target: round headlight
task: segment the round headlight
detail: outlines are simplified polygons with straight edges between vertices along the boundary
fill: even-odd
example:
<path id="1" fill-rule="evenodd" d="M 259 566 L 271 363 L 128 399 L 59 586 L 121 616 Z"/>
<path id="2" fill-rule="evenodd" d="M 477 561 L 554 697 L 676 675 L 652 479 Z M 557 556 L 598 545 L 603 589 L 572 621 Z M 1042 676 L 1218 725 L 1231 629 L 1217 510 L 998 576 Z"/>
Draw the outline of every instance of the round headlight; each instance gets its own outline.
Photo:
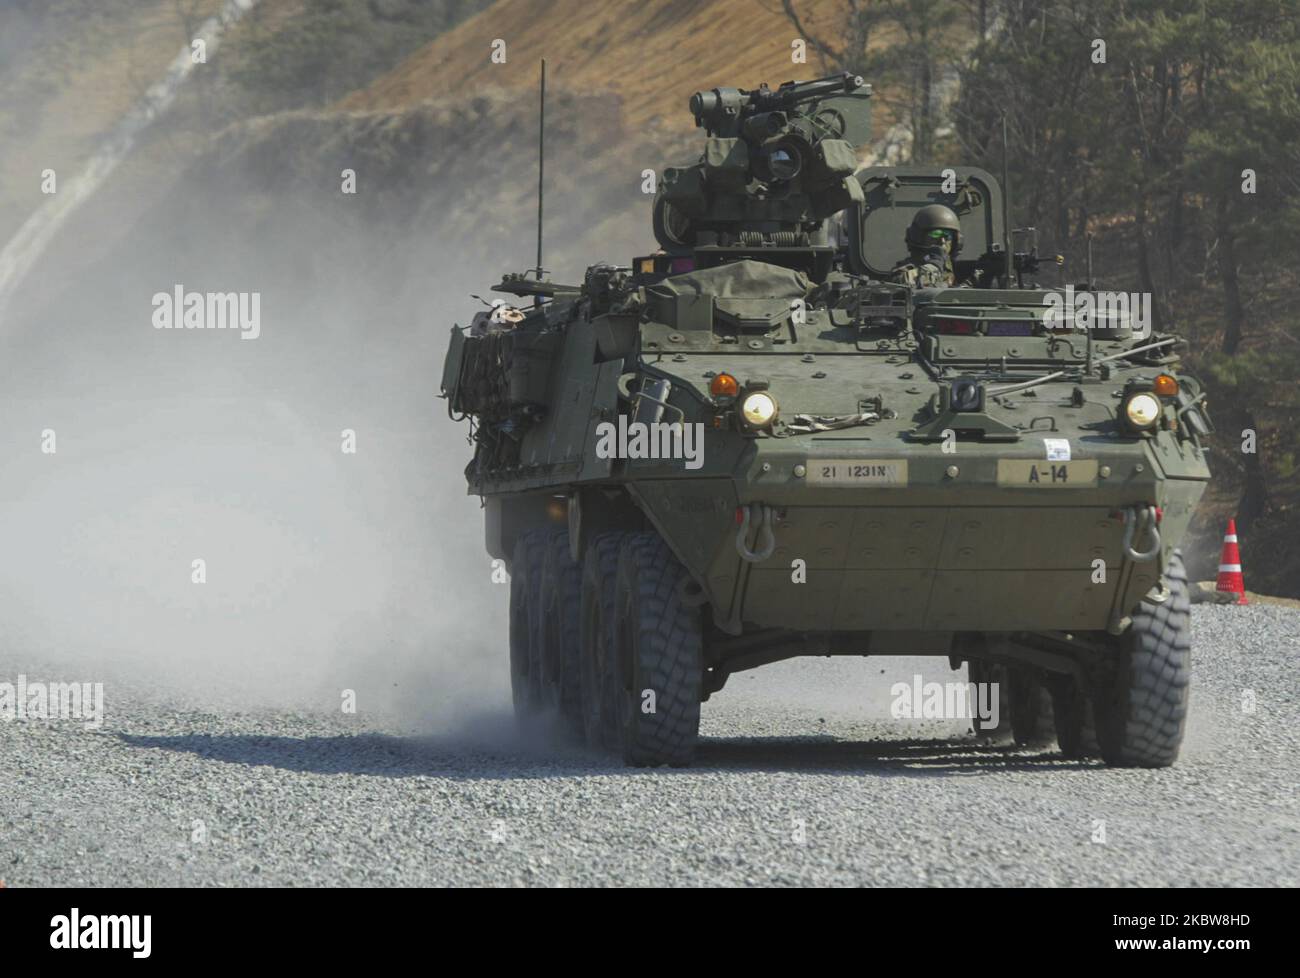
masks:
<path id="1" fill-rule="evenodd" d="M 1129 398 L 1124 406 L 1126 416 L 1130 424 L 1137 428 L 1142 429 L 1152 427 L 1159 419 L 1161 412 L 1161 405 L 1159 401 L 1154 395 L 1146 393 L 1139 393 Z"/>
<path id="2" fill-rule="evenodd" d="M 752 427 L 759 428 L 767 426 L 775 419 L 778 409 L 774 398 L 766 392 L 758 391 L 746 395 L 741 403 L 741 412 L 745 423 Z"/>

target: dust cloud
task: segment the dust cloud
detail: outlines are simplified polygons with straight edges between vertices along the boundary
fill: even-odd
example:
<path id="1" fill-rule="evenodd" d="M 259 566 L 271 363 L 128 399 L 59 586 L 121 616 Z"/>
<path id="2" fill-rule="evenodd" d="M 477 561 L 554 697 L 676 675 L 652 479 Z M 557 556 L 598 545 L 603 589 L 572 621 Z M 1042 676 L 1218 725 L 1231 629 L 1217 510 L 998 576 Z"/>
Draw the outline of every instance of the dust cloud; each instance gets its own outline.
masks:
<path id="1" fill-rule="evenodd" d="M 183 183 L 171 199 L 148 205 L 129 231 L 73 222 L 30 276 L 4 322 L 0 368 L 0 447 L 6 460 L 0 509 L 0 638 L 8 668 L 42 678 L 49 668 L 91 682 L 111 680 L 161 686 L 214 705 L 339 711 L 343 689 L 356 690 L 359 717 L 378 710 L 420 729 L 482 728 L 484 714 L 507 720 L 506 585 L 493 582 L 477 498 L 465 495 L 468 426 L 451 422 L 437 390 L 450 324 L 468 321 L 497 268 L 468 267 L 434 224 L 397 236 L 353 213 L 341 218 L 307 196 L 274 201 L 264 222 L 239 222 L 248 199 Z M 151 298 L 178 285 L 189 291 L 260 292 L 261 336 L 245 341 L 236 330 L 153 328 Z M 206 583 L 192 580 L 199 559 L 205 561 Z M 355 433 L 355 455 L 342 451 L 348 431 Z"/>
<path id="2" fill-rule="evenodd" d="M 345 690 L 355 690 L 358 721 L 380 713 L 425 731 L 510 729 L 507 636 L 508 585 L 496 582 L 483 542 L 479 499 L 465 494 L 468 425 L 451 422 L 438 392 L 450 326 L 467 322 L 500 274 L 534 264 L 535 100 L 497 91 L 418 105 L 405 112 L 290 112 L 204 129 L 203 99 L 179 100 L 135 145 L 62 226 L 41 237 L 41 254 L 11 254 L 23 275 L 0 319 L 0 670 L 42 679 L 105 681 L 110 724 L 113 682 L 149 687 L 215 707 L 339 712 Z M 628 157 L 614 100 L 556 92 L 548 108 L 547 262 L 557 281 L 579 281 L 588 262 L 628 260 L 654 247 L 640 169 L 663 162 L 653 145 Z M 184 292 L 257 294 L 261 334 L 248 340 L 235 329 L 155 329 L 155 296 Z M 356 194 L 344 191 L 343 172 L 355 171 Z"/>

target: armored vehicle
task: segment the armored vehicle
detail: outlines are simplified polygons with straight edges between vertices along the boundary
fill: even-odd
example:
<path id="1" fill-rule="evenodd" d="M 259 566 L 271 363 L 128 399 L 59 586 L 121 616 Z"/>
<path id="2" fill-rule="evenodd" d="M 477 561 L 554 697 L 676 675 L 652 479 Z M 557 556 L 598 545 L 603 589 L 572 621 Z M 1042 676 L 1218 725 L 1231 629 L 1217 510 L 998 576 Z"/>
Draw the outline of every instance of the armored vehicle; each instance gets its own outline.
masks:
<path id="1" fill-rule="evenodd" d="M 1153 331 L 1141 298 L 1098 293 L 1089 282 L 1063 283 L 1063 269 L 1011 234 L 999 182 L 977 168 L 858 167 L 855 148 L 868 139 L 870 87 L 845 74 L 811 82 L 697 92 L 689 106 L 705 136 L 698 160 L 661 173 L 652 219 L 659 249 L 626 265 L 592 264 L 579 286 L 524 273 L 506 276 L 497 289 L 518 298 L 453 330 L 441 385 L 453 417 L 471 421 L 475 450 L 466 472 L 469 491 L 483 498 L 487 551 L 510 567 L 509 655 L 515 708 L 522 717 L 551 712 L 569 732 L 636 765 L 689 764 L 696 746 L 701 705 L 735 673 L 799 655 L 943 654 L 973 682 L 998 683 L 1004 721 L 991 736 L 1130 766 L 1166 766 L 1176 759 L 1185 726 L 1189 680 L 1189 597 L 1177 546 L 1209 477 L 1203 440 L 1211 429 L 1199 383 L 1177 371 L 1180 340 Z M 945 252 L 926 276 L 907 265 L 914 218 L 939 204 Z"/>

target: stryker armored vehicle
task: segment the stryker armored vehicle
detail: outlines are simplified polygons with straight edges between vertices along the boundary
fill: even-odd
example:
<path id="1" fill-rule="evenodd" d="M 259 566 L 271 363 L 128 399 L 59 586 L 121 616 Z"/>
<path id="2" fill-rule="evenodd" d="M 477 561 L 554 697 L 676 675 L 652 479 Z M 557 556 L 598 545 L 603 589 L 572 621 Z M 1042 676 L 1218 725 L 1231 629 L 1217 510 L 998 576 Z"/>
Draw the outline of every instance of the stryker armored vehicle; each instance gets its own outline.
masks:
<path id="1" fill-rule="evenodd" d="M 1177 371 L 1180 340 L 1153 332 L 1141 306 L 1063 279 L 1059 262 L 1043 262 L 1056 283 L 1040 286 L 1037 249 L 1013 247 L 1000 185 L 984 170 L 965 167 L 858 167 L 855 149 L 869 137 L 869 86 L 845 74 L 812 82 L 697 92 L 689 106 L 706 138 L 698 161 L 662 171 L 652 218 L 659 249 L 626 265 L 592 264 L 580 285 L 564 286 L 529 272 L 506 276 L 496 289 L 520 298 L 453 330 L 441 385 L 453 417 L 471 420 L 475 451 L 465 476 L 484 506 L 487 551 L 510 568 L 509 654 L 515 710 L 523 717 L 550 711 L 573 733 L 635 765 L 688 765 L 696 747 L 701 702 L 723 689 L 731 674 L 800 655 L 944 654 L 974 682 L 998 682 L 1004 721 L 995 736 L 1129 767 L 1173 763 L 1185 728 L 1189 679 L 1189 597 L 1177 546 L 1209 477 L 1203 440 L 1211 429 L 1199 383 Z M 939 204 L 955 215 L 961 234 L 947 280 L 925 286 L 899 279 L 914 216 Z"/>

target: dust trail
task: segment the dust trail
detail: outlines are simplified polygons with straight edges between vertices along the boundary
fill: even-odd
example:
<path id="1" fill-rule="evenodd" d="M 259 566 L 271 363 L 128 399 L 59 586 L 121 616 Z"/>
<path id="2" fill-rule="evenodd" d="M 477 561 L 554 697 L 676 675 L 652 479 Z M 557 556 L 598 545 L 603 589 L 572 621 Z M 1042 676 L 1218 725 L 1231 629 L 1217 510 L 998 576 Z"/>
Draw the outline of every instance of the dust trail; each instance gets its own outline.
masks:
<path id="1" fill-rule="evenodd" d="M 163 78 L 148 89 L 141 101 L 123 117 L 100 149 L 92 156 L 83 172 L 71 181 L 28 218 L 0 253 L 0 317 L 4 312 L 16 289 L 44 252 L 53 238 L 79 206 L 91 197 L 129 154 L 140 135 L 171 106 L 183 84 L 195 67 L 191 47 L 187 44 L 172 62 Z M 221 11 L 202 24 L 191 41 L 203 40 L 206 58 L 215 53 L 226 30 L 256 6 L 259 0 L 227 0 Z"/>

